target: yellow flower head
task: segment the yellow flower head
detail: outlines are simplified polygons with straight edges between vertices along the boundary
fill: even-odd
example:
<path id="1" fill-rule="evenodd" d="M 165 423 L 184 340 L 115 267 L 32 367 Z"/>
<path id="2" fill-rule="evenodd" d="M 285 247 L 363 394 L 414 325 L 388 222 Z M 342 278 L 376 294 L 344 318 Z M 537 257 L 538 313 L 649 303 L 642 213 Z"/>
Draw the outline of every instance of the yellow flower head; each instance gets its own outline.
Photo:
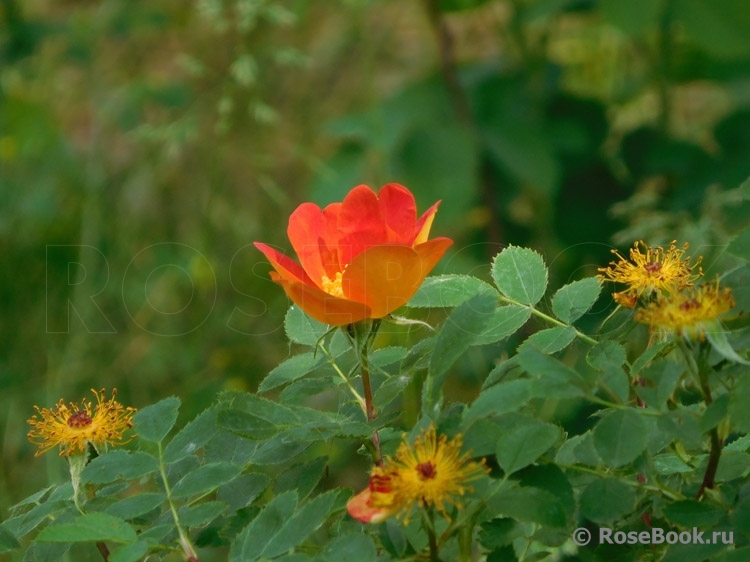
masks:
<path id="1" fill-rule="evenodd" d="M 729 288 L 720 289 L 718 281 L 713 283 L 705 284 L 687 291 L 676 293 L 650 303 L 645 308 L 638 310 L 635 316 L 636 321 L 647 324 L 654 330 L 665 332 L 672 332 L 695 339 L 705 340 L 706 332 L 719 326 L 719 317 L 730 310 L 735 306 L 735 301 Z"/>
<path id="2" fill-rule="evenodd" d="M 460 505 L 454 498 L 472 490 L 466 483 L 482 476 L 487 470 L 483 463 L 472 461 L 468 453 L 461 454 L 462 440 L 460 434 L 449 441 L 445 435 L 436 436 L 436 428 L 432 425 L 416 439 L 413 448 L 405 439 L 398 447 L 395 458 L 388 457 L 382 466 L 374 469 L 367 489 L 350 500 L 348 507 L 350 515 L 364 522 L 379 522 L 396 513 L 403 515 L 406 522 L 415 503 L 422 507 L 434 507 L 447 517 L 446 505 Z"/>
<path id="3" fill-rule="evenodd" d="M 34 415 L 28 422 L 32 427 L 28 434 L 28 438 L 31 443 L 39 446 L 36 457 L 56 446 L 60 445 L 60 455 L 65 456 L 86 452 L 88 442 L 96 448 L 103 445 L 117 445 L 129 442 L 132 437 L 125 441 L 123 436 L 126 430 L 132 427 L 132 417 L 136 408 L 125 407 L 116 401 L 117 390 L 113 388 L 111 398 L 107 401 L 104 389 L 98 391 L 91 389 L 97 400 L 92 409 L 92 402 L 83 397 L 80 404 L 72 403 L 68 405 L 61 399 L 53 409 L 35 407 L 38 415 Z"/>
<path id="4" fill-rule="evenodd" d="M 668 250 L 661 247 L 651 248 L 642 241 L 637 241 L 629 252 L 630 260 L 625 259 L 616 249 L 611 251 L 620 259 L 610 263 L 608 267 L 598 269 L 600 278 L 628 285 L 626 290 L 612 295 L 616 302 L 622 306 L 634 309 L 638 298 L 642 296 L 672 294 L 692 285 L 703 274 L 699 265 L 703 257 L 698 258 L 694 264 L 690 265 L 691 257 L 683 258 L 688 246 L 686 242 L 681 250 L 676 247 L 676 241 L 672 241 Z M 697 267 L 697 274 L 693 271 Z"/>

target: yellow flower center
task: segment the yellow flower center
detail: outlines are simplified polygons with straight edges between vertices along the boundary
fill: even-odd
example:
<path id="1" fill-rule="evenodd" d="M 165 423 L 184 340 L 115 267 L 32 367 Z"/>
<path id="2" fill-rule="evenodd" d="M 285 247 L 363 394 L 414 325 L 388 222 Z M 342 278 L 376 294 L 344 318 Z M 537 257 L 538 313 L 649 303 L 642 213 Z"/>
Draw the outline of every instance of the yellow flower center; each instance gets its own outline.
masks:
<path id="1" fill-rule="evenodd" d="M 344 298 L 344 294 L 342 286 L 342 280 L 343 272 L 337 272 L 335 275 L 335 279 L 331 280 L 327 275 L 323 275 L 321 282 L 323 290 L 327 293 L 335 297 Z"/>

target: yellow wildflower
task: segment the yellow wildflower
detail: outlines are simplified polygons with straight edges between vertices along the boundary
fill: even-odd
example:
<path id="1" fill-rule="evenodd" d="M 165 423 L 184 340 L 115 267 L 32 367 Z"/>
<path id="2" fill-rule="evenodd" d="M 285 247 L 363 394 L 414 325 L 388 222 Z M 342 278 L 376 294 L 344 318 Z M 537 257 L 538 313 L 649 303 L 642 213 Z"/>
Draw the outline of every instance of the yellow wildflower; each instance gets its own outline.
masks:
<path id="1" fill-rule="evenodd" d="M 434 507 L 447 517 L 446 505 L 460 505 L 454 497 L 463 495 L 472 489 L 465 484 L 482 476 L 487 470 L 483 463 L 472 461 L 468 453 L 461 454 L 462 440 L 460 434 L 449 441 L 445 435 L 437 436 L 436 428 L 432 425 L 416 439 L 413 447 L 404 439 L 397 449 L 395 458 L 387 457 L 383 466 L 374 469 L 367 489 L 350 500 L 348 507 L 350 515 L 364 522 L 379 522 L 396 513 L 402 514 L 407 522 L 415 503 L 422 507 Z"/>
<path id="2" fill-rule="evenodd" d="M 635 316 L 636 321 L 647 324 L 654 330 L 665 332 L 672 332 L 695 339 L 705 340 L 706 331 L 719 328 L 719 317 L 730 310 L 735 306 L 735 301 L 729 288 L 720 289 L 718 281 L 713 283 L 705 284 L 690 290 L 673 294 L 650 303 L 645 308 L 638 310 Z"/>
<path id="3" fill-rule="evenodd" d="M 702 275 L 700 264 L 702 257 L 698 258 L 693 265 L 690 265 L 691 257 L 682 259 L 689 245 L 685 243 L 681 250 L 676 247 L 676 241 L 672 241 L 668 249 L 661 247 L 651 248 L 642 241 L 637 241 L 629 252 L 629 261 L 616 250 L 612 250 L 619 260 L 611 262 L 608 267 L 598 269 L 600 278 L 628 285 L 625 291 L 612 294 L 614 300 L 623 307 L 634 308 L 638 300 L 643 294 L 647 297 L 654 294 L 658 296 L 671 294 L 692 286 L 694 281 Z M 697 266 L 698 272 L 693 271 Z"/>
<path id="4" fill-rule="evenodd" d="M 80 406 L 76 403 L 65 404 L 62 398 L 53 409 L 35 407 L 38 415 L 34 415 L 28 422 L 34 428 L 27 434 L 31 443 L 39 446 L 36 457 L 56 446 L 60 445 L 60 456 L 66 456 L 86 452 L 87 444 L 92 444 L 98 451 L 100 446 L 125 444 L 133 437 L 125 440 L 123 436 L 126 430 L 132 427 L 132 417 L 136 408 L 126 407 L 116 401 L 117 390 L 113 388 L 111 398 L 107 401 L 104 389 L 98 391 L 91 389 L 96 398 L 96 404 L 92 407 L 91 401 L 83 398 Z"/>

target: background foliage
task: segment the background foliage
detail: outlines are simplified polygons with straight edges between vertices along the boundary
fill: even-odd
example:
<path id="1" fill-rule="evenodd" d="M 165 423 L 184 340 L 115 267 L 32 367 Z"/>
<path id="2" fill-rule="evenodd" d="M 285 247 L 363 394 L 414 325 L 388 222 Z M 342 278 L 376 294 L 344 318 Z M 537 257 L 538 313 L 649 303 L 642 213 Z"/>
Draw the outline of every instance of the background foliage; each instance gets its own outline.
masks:
<path id="1" fill-rule="evenodd" d="M 748 216 L 748 204 L 733 191 L 750 173 L 749 13 L 742 0 L 640 0 L 626 4 L 617 0 L 268 1 L 246 0 L 60 2 L 3 0 L 0 7 L 0 238 L 2 246 L 0 352 L 0 510 L 48 484 L 65 480 L 65 466 L 52 455 L 34 461 L 25 436 L 32 405 L 79 398 L 90 388 L 118 386 L 122 402 L 141 407 L 171 395 L 181 396 L 180 426 L 214 402 L 218 391 L 255 390 L 270 370 L 295 351 L 283 331 L 288 302 L 267 277 L 263 258 L 248 245 L 260 239 L 288 247 L 282 223 L 301 200 L 337 201 L 355 184 L 400 181 L 414 191 L 422 209 L 436 199 L 444 199 L 433 230 L 457 240 L 441 267 L 444 273 L 470 273 L 489 282 L 489 260 L 509 243 L 537 248 L 550 266 L 551 287 L 588 276 L 608 261 L 611 244 L 623 248 L 640 238 L 659 243 L 688 240 L 710 277 L 726 265 L 716 258 Z M 474 398 L 497 358 L 515 354 L 518 344 L 539 326 L 531 324 L 509 339 L 471 350 L 451 367 L 444 391 L 450 402 Z M 328 478 L 358 488 L 365 465 L 345 449 L 329 453 Z M 565 404 L 554 413 L 571 431 L 582 433 L 587 422 L 580 408 Z M 382 345 L 408 345 L 410 335 L 392 331 L 380 336 Z M 603 300 L 581 322 L 592 326 L 609 313 Z M 446 316 L 438 310 L 413 314 L 436 325 Z M 573 348 L 565 360 L 575 364 L 581 351 Z M 418 414 L 406 408 L 406 425 Z"/>

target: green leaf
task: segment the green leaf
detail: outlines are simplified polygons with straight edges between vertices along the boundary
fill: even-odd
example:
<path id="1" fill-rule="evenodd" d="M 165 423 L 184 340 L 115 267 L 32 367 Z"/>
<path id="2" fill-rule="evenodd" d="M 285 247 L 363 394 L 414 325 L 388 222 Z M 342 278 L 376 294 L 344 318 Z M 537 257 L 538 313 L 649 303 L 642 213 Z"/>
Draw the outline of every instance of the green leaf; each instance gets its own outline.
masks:
<path id="1" fill-rule="evenodd" d="M 142 540 L 134 543 L 119 546 L 111 551 L 109 559 L 110 562 L 139 562 L 148 551 L 148 544 Z"/>
<path id="2" fill-rule="evenodd" d="M 599 384 L 602 391 L 607 395 L 608 399 L 613 399 L 622 403 L 627 402 L 630 391 L 630 381 L 627 375 L 622 368 L 613 366 L 605 370 L 600 379 Z"/>
<path id="3" fill-rule="evenodd" d="M 531 310 L 524 306 L 508 305 L 498 307 L 492 315 L 484 331 L 476 340 L 475 345 L 485 345 L 497 342 L 511 335 L 521 328 L 528 320 L 531 314 Z"/>
<path id="4" fill-rule="evenodd" d="M 553 527 L 565 527 L 567 520 L 565 509 L 557 498 L 548 491 L 533 487 L 522 487 L 503 490 L 492 496 L 486 501 L 491 512 L 500 515 L 505 515 L 523 522 L 532 523 Z"/>
<path id="5" fill-rule="evenodd" d="M 281 554 L 298 545 L 325 522 L 334 507 L 335 501 L 340 494 L 340 490 L 332 490 L 311 500 L 290 518 L 286 521 L 279 531 L 269 539 L 261 554 L 261 557 L 272 558 Z"/>
<path id="6" fill-rule="evenodd" d="M 748 261 L 750 261 L 750 228 L 741 231 L 733 240 L 731 240 L 726 250 L 736 256 Z"/>
<path id="7" fill-rule="evenodd" d="M 65 555 L 70 549 L 71 543 L 50 543 L 32 542 L 26 550 L 24 554 L 23 562 L 58 562 L 65 559 Z"/>
<path id="8" fill-rule="evenodd" d="M 626 358 L 626 353 L 624 347 L 618 343 L 610 340 L 606 340 L 599 343 L 595 346 L 591 348 L 586 357 L 587 361 L 591 366 L 600 371 L 605 371 L 611 366 L 618 367 L 624 365 Z"/>
<path id="9" fill-rule="evenodd" d="M 228 506 L 225 502 L 219 501 L 211 501 L 202 503 L 189 507 L 184 507 L 180 509 L 179 514 L 180 520 L 185 527 L 198 527 L 203 526 L 210 522 L 227 510 Z"/>
<path id="10" fill-rule="evenodd" d="M 237 477 L 241 472 L 241 467 L 231 463 L 225 462 L 218 462 L 204 465 L 194 471 L 189 473 L 176 483 L 172 490 L 172 497 L 179 498 L 198 495 L 213 490 Z"/>
<path id="11" fill-rule="evenodd" d="M 533 306 L 543 297 L 547 286 L 548 270 L 541 256 L 532 249 L 509 246 L 496 256 L 492 265 L 492 277 L 497 287 L 503 295 L 521 304 Z"/>
<path id="12" fill-rule="evenodd" d="M 326 562 L 374 562 L 378 560 L 377 551 L 374 542 L 368 535 L 361 533 L 338 536 L 328 544 L 320 558 Z"/>
<path id="13" fill-rule="evenodd" d="M 724 511 L 710 504 L 693 500 L 681 500 L 667 504 L 663 509 L 664 516 L 674 524 L 686 527 L 702 527 L 700 528 L 714 527 L 725 515 Z"/>
<path id="14" fill-rule="evenodd" d="M 77 517 L 72 523 L 63 523 L 46 527 L 37 536 L 36 540 L 43 542 L 75 542 L 98 541 L 108 541 L 126 543 L 137 541 L 137 536 L 133 528 L 121 519 L 104 513 L 95 512 Z"/>
<path id="15" fill-rule="evenodd" d="M 479 540 L 482 546 L 491 550 L 510 544 L 518 537 L 522 536 L 523 532 L 520 525 L 514 520 L 510 518 L 495 518 L 480 525 L 481 530 L 479 536 Z"/>
<path id="16" fill-rule="evenodd" d="M 750 380 L 745 376 L 738 384 L 732 393 L 729 406 L 729 414 L 733 429 L 746 433 L 750 433 L 750 408 L 747 407 L 750 402 Z"/>
<path id="17" fill-rule="evenodd" d="M 313 490 L 324 475 L 328 461 L 328 457 L 324 456 L 320 456 L 308 462 L 298 464 L 286 470 L 276 478 L 274 489 L 276 495 L 285 491 L 294 489 L 296 491 L 300 500 L 304 500 Z"/>
<path id="18" fill-rule="evenodd" d="M 477 398 L 465 412 L 463 418 L 464 428 L 478 419 L 486 417 L 499 415 L 517 410 L 534 397 L 534 391 L 535 381 L 528 379 L 518 379 L 495 385 L 482 391 Z"/>
<path id="19" fill-rule="evenodd" d="M 287 337 L 293 342 L 308 346 L 315 347 L 320 339 L 330 330 L 329 326 L 318 321 L 305 314 L 300 307 L 293 305 L 289 309 L 286 315 L 284 324 Z"/>
<path id="20" fill-rule="evenodd" d="M 163 440 L 174 425 L 177 419 L 179 406 L 181 402 L 179 398 L 173 396 L 164 399 L 154 405 L 148 406 L 140 410 L 134 415 L 133 420 L 139 438 L 154 442 L 159 442 Z"/>
<path id="21" fill-rule="evenodd" d="M 12 534 L 0 525 L 0 553 L 8 552 L 15 549 L 20 548 L 20 544 Z"/>
<path id="22" fill-rule="evenodd" d="M 589 386 L 581 374 L 571 369 L 555 358 L 544 354 L 530 346 L 519 351 L 518 359 L 520 366 L 542 384 L 538 384 L 538 397 L 567 398 L 583 395 Z"/>
<path id="23" fill-rule="evenodd" d="M 601 478 L 590 483 L 581 494 L 580 503 L 581 514 L 592 521 L 599 523 L 609 523 L 620 520 L 635 508 L 635 495 L 631 487 L 617 479 L 609 478 Z"/>
<path id="24" fill-rule="evenodd" d="M 296 380 L 308 374 L 325 361 L 325 356 L 321 353 L 316 354 L 309 352 L 294 356 L 284 361 L 272 370 L 259 386 L 258 392 L 266 392 L 277 387 Z"/>
<path id="25" fill-rule="evenodd" d="M 217 499 L 228 504 L 232 511 L 251 505 L 269 485 L 270 481 L 269 477 L 261 473 L 252 473 L 248 474 L 244 474 L 220 487 L 217 493 Z"/>
<path id="26" fill-rule="evenodd" d="M 661 558 L 660 562 L 703 562 L 709 559 L 713 560 L 712 555 L 716 554 L 726 549 L 728 545 L 722 543 L 720 538 L 717 543 L 693 544 L 673 544 L 668 546 L 666 554 Z M 707 532 L 704 540 L 710 537 L 711 533 Z M 727 537 L 730 535 L 727 531 Z"/>
<path id="27" fill-rule="evenodd" d="M 202 447 L 215 435 L 218 430 L 216 423 L 216 411 L 213 409 L 209 409 L 200 414 L 175 435 L 175 436 L 167 445 L 164 452 L 164 459 L 167 464 L 176 462 L 189 455 L 194 453 Z"/>
<path id="28" fill-rule="evenodd" d="M 561 432 L 557 426 L 532 418 L 512 414 L 504 417 L 500 423 L 503 430 L 497 439 L 496 450 L 496 456 L 498 463 L 507 474 L 511 474 L 531 464 L 552 446 L 560 437 Z"/>
<path id="29" fill-rule="evenodd" d="M 575 339 L 576 333 L 574 328 L 570 326 L 555 327 L 538 331 L 525 340 L 519 347 L 519 353 L 528 347 L 532 347 L 545 354 L 552 354 L 565 348 Z"/>
<path id="30" fill-rule="evenodd" d="M 597 277 L 590 277 L 573 282 L 560 288 L 554 295 L 552 299 L 552 309 L 555 315 L 562 321 L 569 324 L 573 323 L 586 313 L 595 303 L 601 291 L 601 283 Z"/>
<path id="31" fill-rule="evenodd" d="M 614 467 L 622 466 L 635 460 L 646 447 L 648 438 L 646 425 L 641 416 L 629 409 L 613 411 L 602 417 L 593 429 L 594 445 L 598 454 L 607 465 Z"/>
<path id="32" fill-rule="evenodd" d="M 101 484 L 108 483 L 120 479 L 135 479 L 158 470 L 158 462 L 156 458 L 146 452 L 140 451 L 133 452 L 119 449 L 108 452 L 92 460 L 83 470 L 81 474 L 82 482 Z"/>
<path id="33" fill-rule="evenodd" d="M 142 493 L 123 499 L 109 506 L 106 511 L 108 514 L 125 520 L 129 520 L 146 514 L 157 508 L 166 502 L 166 496 L 161 493 Z"/>
<path id="34" fill-rule="evenodd" d="M 641 355 L 632 362 L 630 373 L 633 376 L 639 375 L 641 371 L 654 361 L 660 354 L 666 350 L 667 352 L 675 345 L 670 342 L 658 342 L 652 346 L 648 347 Z"/>
<path id="35" fill-rule="evenodd" d="M 68 513 L 74 512 L 69 499 L 64 501 L 48 501 L 34 507 L 26 513 L 5 521 L 2 525 L 18 539 L 21 538 L 41 524 L 51 519 L 60 518 L 64 516 Z"/>
<path id="36" fill-rule="evenodd" d="M 453 364 L 468 348 L 472 346 L 477 336 L 482 333 L 487 323 L 491 318 L 496 306 L 496 298 L 488 294 L 480 294 L 465 302 L 452 311 L 437 337 L 435 348 L 430 358 L 428 377 L 424 388 L 426 399 L 426 406 L 434 404 L 445 380 L 448 370 Z"/>
<path id="37" fill-rule="evenodd" d="M 271 501 L 250 524 L 241 531 L 231 546 L 229 557 L 229 562 L 243 562 L 257 559 L 268 543 L 269 537 L 273 537 L 293 515 L 296 509 L 298 500 L 295 491 L 289 491 L 275 497 Z"/>
<path id="38" fill-rule="evenodd" d="M 745 365 L 750 365 L 750 361 L 740 356 L 732 347 L 727 339 L 727 333 L 722 330 L 706 330 L 706 336 L 708 340 L 712 345 L 715 351 L 725 358 L 731 361 Z"/>
<path id="39" fill-rule="evenodd" d="M 686 369 L 685 365 L 671 360 L 664 359 L 656 361 L 640 371 L 640 375 L 645 385 L 639 385 L 635 386 L 635 390 L 641 398 L 649 407 L 663 410 L 675 389 L 678 383 L 680 378 Z"/>
<path id="40" fill-rule="evenodd" d="M 717 426 L 723 421 L 727 414 L 730 401 L 730 394 L 723 394 L 715 399 L 707 408 L 700 421 L 700 428 L 702 432 L 706 432 Z"/>
<path id="41" fill-rule="evenodd" d="M 278 434 L 284 428 L 278 426 L 273 423 L 262 418 L 238 409 L 223 409 L 218 411 L 217 418 L 217 423 L 219 427 L 248 439 L 259 440 L 266 440 Z"/>
<path id="42" fill-rule="evenodd" d="M 479 293 L 486 293 L 491 294 L 495 292 L 493 288 L 485 282 L 473 277 L 465 275 L 443 275 L 427 277 L 416 293 L 406 305 L 413 308 L 438 308 L 455 307 Z"/>
<path id="43" fill-rule="evenodd" d="M 532 487 L 544 490 L 552 494 L 564 510 L 569 521 L 571 521 L 575 513 L 576 505 L 575 497 L 570 482 L 563 471 L 555 464 L 550 463 L 548 464 L 541 464 L 528 467 L 521 472 L 519 481 L 523 487 Z"/>

